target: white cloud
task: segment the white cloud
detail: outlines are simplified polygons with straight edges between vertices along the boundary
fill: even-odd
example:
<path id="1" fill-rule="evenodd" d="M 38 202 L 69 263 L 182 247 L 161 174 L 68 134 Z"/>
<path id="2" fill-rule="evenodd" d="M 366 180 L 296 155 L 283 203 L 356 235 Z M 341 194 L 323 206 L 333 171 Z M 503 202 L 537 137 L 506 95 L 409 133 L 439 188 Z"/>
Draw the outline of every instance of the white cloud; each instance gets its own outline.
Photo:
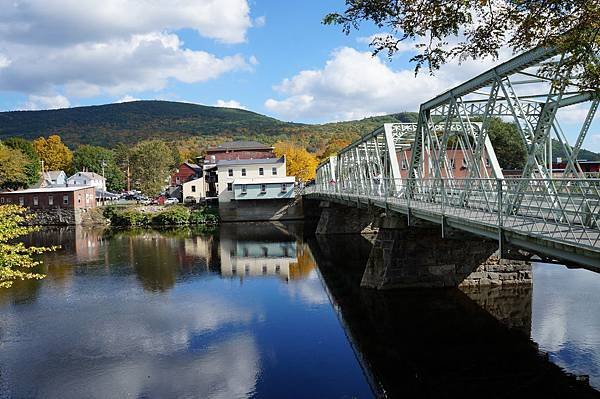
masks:
<path id="1" fill-rule="evenodd" d="M 253 26 L 259 28 L 264 27 L 266 24 L 266 16 L 258 16 L 254 21 L 254 22 Z"/>
<path id="2" fill-rule="evenodd" d="M 220 107 L 231 108 L 244 109 L 248 109 L 236 100 L 231 100 L 227 101 L 219 99 L 216 103 L 215 106 Z"/>
<path id="3" fill-rule="evenodd" d="M 173 1 L 139 0 L 134 1 L 112 0 L 95 1 L 91 0 L 0 0 L 0 34 L 6 41 L 25 43 L 45 43 L 52 46 L 62 45 L 66 43 L 107 41 L 114 38 L 151 32 L 189 28 L 193 29 L 203 36 L 227 43 L 239 43 L 245 41 L 247 31 L 252 25 L 249 6 L 247 0 L 179 0 Z"/>
<path id="4" fill-rule="evenodd" d="M 496 62 L 489 60 L 464 62 L 461 66 L 456 63 L 446 65 L 434 77 L 422 72 L 415 78 L 413 69 L 394 70 L 379 57 L 373 57 L 370 52 L 360 52 L 353 48 L 345 47 L 335 51 L 322 69 L 316 70 L 305 70 L 275 86 L 275 90 L 282 94 L 282 99 L 268 99 L 264 105 L 273 112 L 289 119 L 302 118 L 319 121 L 346 120 L 404 111 L 417 111 L 420 104 L 447 89 L 493 66 Z"/>
<path id="5" fill-rule="evenodd" d="M 240 54 L 220 57 L 205 51 L 187 48 L 174 31 L 181 29 L 192 29 L 205 38 L 228 44 L 245 43 L 247 31 L 253 25 L 248 0 L 175 0 L 137 0 L 133 1 L 113 0 L 96 1 L 68 0 L 0 0 L 0 91 L 14 91 L 36 96 L 72 98 L 104 95 L 119 96 L 146 91 L 160 91 L 172 82 L 197 83 L 216 78 L 230 71 L 249 70 L 258 62 L 253 57 L 247 61 Z"/>
<path id="6" fill-rule="evenodd" d="M 138 101 L 141 99 L 132 96 L 130 95 L 126 95 L 115 102 L 119 103 L 130 102 L 136 101 Z"/>
<path id="7" fill-rule="evenodd" d="M 150 33 L 102 43 L 83 43 L 63 48 L 43 48 L 28 46 L 16 51 L 14 61 L 7 67 L 3 68 L 0 77 L 0 90 L 11 90 L 32 93 L 55 91 L 62 86 L 69 95 L 84 97 L 106 93 L 112 95 L 121 95 L 125 93 L 164 89 L 171 78 L 186 83 L 195 83 L 217 78 L 224 73 L 231 71 L 250 68 L 248 64 L 241 55 L 219 58 L 206 52 L 185 49 L 177 35 L 162 33 Z"/>
<path id="8" fill-rule="evenodd" d="M 27 102 L 22 106 L 22 110 L 30 110 L 53 109 L 68 108 L 70 105 L 70 101 L 65 97 L 61 95 L 51 95 L 47 96 L 39 95 L 30 95 Z"/>

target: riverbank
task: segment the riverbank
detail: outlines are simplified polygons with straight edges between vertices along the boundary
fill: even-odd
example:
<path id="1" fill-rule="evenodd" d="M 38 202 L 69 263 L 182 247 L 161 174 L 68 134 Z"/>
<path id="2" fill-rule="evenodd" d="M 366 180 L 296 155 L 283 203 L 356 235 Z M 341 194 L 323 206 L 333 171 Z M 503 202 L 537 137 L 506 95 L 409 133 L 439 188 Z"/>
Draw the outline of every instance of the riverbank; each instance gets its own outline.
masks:
<path id="1" fill-rule="evenodd" d="M 163 206 L 128 206 L 110 205 L 103 208 L 103 216 L 109 221 L 112 226 L 125 227 L 177 226 L 186 225 L 207 225 L 214 226 L 219 223 L 219 218 L 215 209 L 208 206 L 203 206 L 195 208 L 189 208 L 181 205 Z"/>

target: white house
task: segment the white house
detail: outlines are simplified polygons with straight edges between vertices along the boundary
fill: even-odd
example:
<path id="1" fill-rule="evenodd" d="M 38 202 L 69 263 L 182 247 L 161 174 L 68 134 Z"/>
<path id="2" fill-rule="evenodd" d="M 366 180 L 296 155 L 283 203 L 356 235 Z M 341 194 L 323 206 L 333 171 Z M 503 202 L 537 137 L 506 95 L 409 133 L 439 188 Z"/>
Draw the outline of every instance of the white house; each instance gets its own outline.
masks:
<path id="1" fill-rule="evenodd" d="M 239 187 L 239 192 L 243 189 L 242 184 L 248 184 L 250 182 L 258 187 L 274 184 L 281 186 L 280 178 L 286 177 L 286 164 L 285 157 L 279 158 L 250 159 L 220 160 L 217 161 L 217 172 L 218 176 L 217 193 L 220 202 L 227 202 L 236 199 L 235 192 L 236 182 Z M 269 192 L 264 192 L 260 198 L 271 198 Z M 286 186 L 293 191 L 293 179 L 290 185 Z M 250 195 L 251 193 L 247 191 L 244 195 Z"/>
<path id="2" fill-rule="evenodd" d="M 199 202 L 207 196 L 207 187 L 204 176 L 182 183 L 182 196 L 184 202 L 188 202 L 192 197 L 195 202 Z"/>
<path id="3" fill-rule="evenodd" d="M 92 172 L 78 172 L 68 178 L 66 183 L 70 186 L 94 186 L 99 190 L 106 191 L 106 179 L 102 176 L 96 173 Z"/>
<path id="4" fill-rule="evenodd" d="M 67 177 L 64 171 L 61 170 L 57 171 L 47 171 L 43 172 L 41 181 L 35 186 L 40 188 L 49 187 L 65 186 L 67 181 Z"/>

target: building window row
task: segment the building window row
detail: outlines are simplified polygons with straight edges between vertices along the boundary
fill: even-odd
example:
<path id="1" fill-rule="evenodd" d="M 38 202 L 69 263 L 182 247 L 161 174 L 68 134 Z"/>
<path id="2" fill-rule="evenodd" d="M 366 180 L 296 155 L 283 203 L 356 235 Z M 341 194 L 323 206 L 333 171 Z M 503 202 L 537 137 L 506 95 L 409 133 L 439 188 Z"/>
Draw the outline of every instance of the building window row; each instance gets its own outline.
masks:
<path id="1" fill-rule="evenodd" d="M 247 169 L 242 167 L 241 172 L 241 176 L 243 177 L 247 176 Z M 228 169 L 228 176 L 233 178 L 234 174 L 234 169 L 229 168 L 231 169 Z M 259 176 L 264 176 L 264 167 L 263 169 L 262 167 L 258 169 L 258 172 Z M 278 174 L 277 167 L 272 167 L 272 175 L 274 175 L 274 176 Z"/>

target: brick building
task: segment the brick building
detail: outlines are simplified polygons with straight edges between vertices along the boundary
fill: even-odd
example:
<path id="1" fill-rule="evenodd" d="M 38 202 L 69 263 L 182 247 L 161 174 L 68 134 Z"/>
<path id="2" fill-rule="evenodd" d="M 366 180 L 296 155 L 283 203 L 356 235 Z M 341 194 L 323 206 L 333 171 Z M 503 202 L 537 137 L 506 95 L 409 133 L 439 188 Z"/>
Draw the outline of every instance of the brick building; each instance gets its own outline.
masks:
<path id="1" fill-rule="evenodd" d="M 96 188 L 92 186 L 72 186 L 68 187 L 56 187 L 38 188 L 14 191 L 10 192 L 0 192 L 0 205 L 11 204 L 19 205 L 27 208 L 36 216 L 32 223 L 43 225 L 67 225 L 80 224 L 82 220 L 89 210 L 96 207 Z"/>
<path id="2" fill-rule="evenodd" d="M 219 161 L 226 160 L 255 159 L 276 158 L 276 157 L 273 151 L 273 147 L 267 146 L 261 143 L 254 141 L 234 141 L 232 142 L 227 142 L 211 148 L 207 149 L 205 160 L 205 163 L 213 164 Z"/>

